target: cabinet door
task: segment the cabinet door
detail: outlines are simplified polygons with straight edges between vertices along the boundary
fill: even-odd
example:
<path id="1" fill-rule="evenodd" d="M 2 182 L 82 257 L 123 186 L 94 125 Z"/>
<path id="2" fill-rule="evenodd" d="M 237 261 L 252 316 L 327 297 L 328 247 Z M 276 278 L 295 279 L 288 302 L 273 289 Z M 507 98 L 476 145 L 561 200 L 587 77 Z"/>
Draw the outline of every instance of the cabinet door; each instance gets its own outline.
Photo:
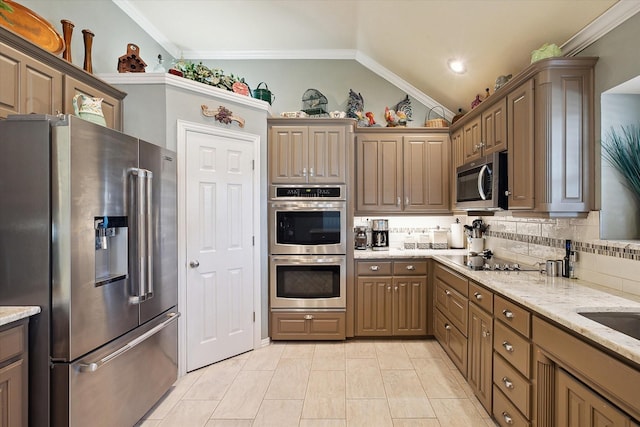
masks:
<path id="1" fill-rule="evenodd" d="M 26 402 L 24 400 L 26 396 L 24 387 L 28 386 L 22 373 L 26 372 L 25 360 L 21 359 L 0 369 L 0 426 L 4 427 L 17 426 L 27 426 Z"/>
<path id="2" fill-rule="evenodd" d="M 409 136 L 404 138 L 404 161 L 403 165 L 404 171 L 404 194 L 403 209 L 407 212 L 423 212 L 427 213 L 440 212 L 445 213 L 450 211 L 449 192 L 449 138 L 446 134 L 426 135 Z"/>
<path id="3" fill-rule="evenodd" d="M 508 140 L 510 141 L 508 153 L 508 166 L 509 196 L 508 201 L 509 209 L 533 209 L 534 204 L 534 102 L 533 79 L 530 79 L 507 96 L 508 108 Z"/>
<path id="4" fill-rule="evenodd" d="M 464 159 L 464 163 L 479 159 L 482 155 L 481 144 L 481 118 L 480 116 L 475 119 L 464 126 L 463 129 Z"/>
<path id="5" fill-rule="evenodd" d="M 393 335 L 425 335 L 427 332 L 427 309 L 428 305 L 427 288 L 427 278 L 424 276 L 408 276 L 404 277 L 393 277 Z"/>
<path id="6" fill-rule="evenodd" d="M 357 171 L 356 180 L 356 188 L 357 192 L 356 207 L 356 212 L 400 212 L 402 209 L 403 149 L 401 136 L 391 135 L 371 134 L 373 135 L 358 135 L 356 145 L 357 156 L 356 167 Z"/>
<path id="7" fill-rule="evenodd" d="M 356 300 L 356 335 L 363 336 L 388 336 L 392 335 L 392 277 L 374 277 L 358 277 L 357 281 Z"/>
<path id="8" fill-rule="evenodd" d="M 308 145 L 308 127 L 304 126 L 272 126 L 269 138 L 269 145 L 268 149 L 269 157 L 269 161 L 270 179 L 272 183 L 307 183 Z"/>
<path id="9" fill-rule="evenodd" d="M 102 98 L 102 110 L 106 123 L 107 127 L 122 131 L 122 114 L 121 101 L 113 97 L 108 95 L 101 91 L 66 74 L 64 81 L 64 112 L 68 114 L 73 114 L 74 110 L 72 102 L 75 95 L 79 94 L 83 94 L 90 97 Z"/>
<path id="10" fill-rule="evenodd" d="M 55 114 L 62 111 L 62 73 L 23 54 L 5 45 L 0 44 L 0 94 L 0 117 L 5 118 L 10 114 L 28 114 L 32 113 L 45 114 Z"/>
<path id="11" fill-rule="evenodd" d="M 557 390 L 556 425 L 570 427 L 626 427 L 630 425 L 630 418 L 593 391 L 582 384 L 562 369 L 557 369 Z"/>
<path id="12" fill-rule="evenodd" d="M 492 382 L 493 376 L 492 365 L 493 347 L 492 343 L 493 335 L 493 318 L 488 314 L 474 304 L 470 303 L 469 308 L 468 360 L 468 375 L 467 380 L 471 386 L 476 396 L 488 412 L 491 412 L 492 404 Z"/>
<path id="13" fill-rule="evenodd" d="M 491 107 L 482 114 L 482 136 L 483 154 L 486 155 L 495 152 L 507 150 L 508 146 L 507 141 L 507 103 L 505 98 Z"/>
<path id="14" fill-rule="evenodd" d="M 346 151 L 345 128 L 340 126 L 330 127 L 325 126 L 323 127 L 309 127 L 309 134 L 308 160 L 309 166 L 308 172 L 309 176 L 309 182 L 334 183 L 344 183 L 346 178 Z"/>

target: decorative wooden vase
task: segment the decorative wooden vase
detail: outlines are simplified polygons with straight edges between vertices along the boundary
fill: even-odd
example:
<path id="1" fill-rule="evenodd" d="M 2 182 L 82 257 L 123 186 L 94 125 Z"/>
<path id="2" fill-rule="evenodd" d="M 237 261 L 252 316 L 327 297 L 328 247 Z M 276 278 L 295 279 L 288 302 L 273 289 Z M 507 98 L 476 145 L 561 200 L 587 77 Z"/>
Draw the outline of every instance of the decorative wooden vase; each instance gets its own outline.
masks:
<path id="1" fill-rule="evenodd" d="M 88 72 L 88 73 L 92 73 L 92 58 L 91 53 L 92 49 L 92 45 L 94 34 L 91 30 L 87 29 L 82 29 L 84 44 L 84 62 L 83 66 L 84 70 Z"/>
<path id="2" fill-rule="evenodd" d="M 71 41 L 74 25 L 70 20 L 62 19 L 61 22 L 63 31 L 64 47 L 63 55 L 63 59 L 71 63 L 72 62 L 71 53 Z"/>

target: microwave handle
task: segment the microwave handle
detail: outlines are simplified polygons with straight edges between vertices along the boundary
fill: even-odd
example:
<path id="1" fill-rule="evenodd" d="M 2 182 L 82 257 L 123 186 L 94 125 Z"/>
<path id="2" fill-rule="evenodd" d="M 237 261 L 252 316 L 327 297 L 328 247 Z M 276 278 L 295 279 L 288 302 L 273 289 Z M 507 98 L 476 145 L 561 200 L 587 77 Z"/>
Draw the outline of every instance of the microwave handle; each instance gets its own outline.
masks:
<path id="1" fill-rule="evenodd" d="M 477 180 L 478 190 L 479 194 L 482 200 L 487 200 L 486 194 L 483 187 L 484 175 L 488 169 L 488 165 L 483 165 L 478 175 L 478 182 Z"/>

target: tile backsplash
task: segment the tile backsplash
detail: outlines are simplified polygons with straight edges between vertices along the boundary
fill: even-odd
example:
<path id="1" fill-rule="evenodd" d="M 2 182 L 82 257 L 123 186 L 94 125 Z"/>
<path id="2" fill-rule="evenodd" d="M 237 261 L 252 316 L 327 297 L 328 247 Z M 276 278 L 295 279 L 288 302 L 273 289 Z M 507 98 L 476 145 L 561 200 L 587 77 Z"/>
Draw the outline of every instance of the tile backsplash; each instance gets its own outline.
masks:
<path id="1" fill-rule="evenodd" d="M 572 249 L 578 253 L 576 276 L 580 279 L 616 290 L 640 295 L 640 241 L 608 241 L 599 239 L 599 211 L 593 211 L 585 218 L 566 218 L 542 219 L 513 217 L 508 212 L 481 218 L 490 226 L 485 236 L 485 248 L 490 248 L 499 256 L 523 263 L 532 264 L 549 259 L 562 259 L 565 254 L 565 239 L 572 239 Z M 471 216 L 466 222 L 472 221 Z"/>
<path id="2" fill-rule="evenodd" d="M 481 217 L 490 226 L 485 236 L 485 249 L 490 249 L 499 257 L 525 264 L 533 265 L 548 259 L 562 259 L 565 254 L 565 239 L 572 239 L 572 247 L 578 254 L 576 269 L 576 276 L 580 279 L 615 290 L 629 293 L 640 296 L 640 241 L 608 241 L 599 239 L 600 225 L 598 211 L 593 211 L 585 218 L 559 218 L 547 219 L 512 217 L 509 212 L 499 212 L 492 216 Z M 469 224 L 478 217 L 466 216 L 446 216 L 410 217 L 374 217 L 388 219 L 390 231 L 389 238 L 391 247 L 401 247 L 408 233 L 419 235 L 438 227 L 448 230 L 458 217 L 462 223 Z M 373 217 L 355 217 L 354 226 L 366 226 Z"/>

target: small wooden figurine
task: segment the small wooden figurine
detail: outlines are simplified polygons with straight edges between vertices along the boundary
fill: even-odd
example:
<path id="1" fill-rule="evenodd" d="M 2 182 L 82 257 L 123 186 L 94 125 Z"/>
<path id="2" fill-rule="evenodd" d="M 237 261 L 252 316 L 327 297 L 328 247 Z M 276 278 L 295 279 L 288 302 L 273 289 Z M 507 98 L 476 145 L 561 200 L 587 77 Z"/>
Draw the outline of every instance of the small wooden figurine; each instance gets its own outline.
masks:
<path id="1" fill-rule="evenodd" d="M 118 62 L 118 66 L 117 68 L 119 73 L 136 72 L 145 72 L 145 68 L 147 65 L 139 56 L 139 50 L 138 46 L 130 42 L 127 46 L 127 53 L 119 57 Z"/>

